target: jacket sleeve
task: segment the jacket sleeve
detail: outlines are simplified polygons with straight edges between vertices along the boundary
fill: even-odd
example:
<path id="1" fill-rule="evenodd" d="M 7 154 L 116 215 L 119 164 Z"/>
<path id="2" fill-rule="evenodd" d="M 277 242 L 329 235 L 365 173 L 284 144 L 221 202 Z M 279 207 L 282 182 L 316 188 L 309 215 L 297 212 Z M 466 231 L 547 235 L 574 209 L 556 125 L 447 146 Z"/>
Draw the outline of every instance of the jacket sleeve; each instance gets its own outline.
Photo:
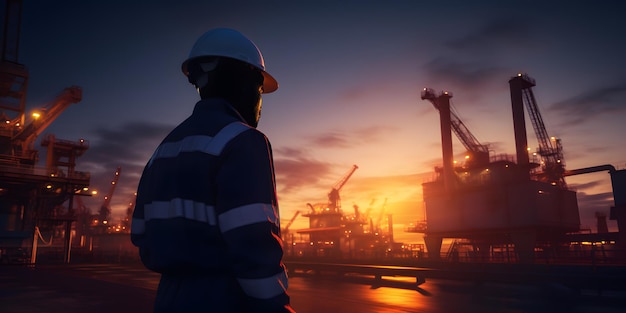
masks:
<path id="1" fill-rule="evenodd" d="M 282 263 L 283 249 L 280 234 L 280 224 L 275 189 L 275 180 L 271 148 L 265 136 L 254 128 L 244 132 L 230 142 L 223 151 L 216 177 L 216 209 L 218 224 L 227 246 L 231 268 L 244 292 L 249 298 L 248 304 L 257 312 L 296 312 L 291 309 L 287 293 L 288 281 L 285 269 Z"/>

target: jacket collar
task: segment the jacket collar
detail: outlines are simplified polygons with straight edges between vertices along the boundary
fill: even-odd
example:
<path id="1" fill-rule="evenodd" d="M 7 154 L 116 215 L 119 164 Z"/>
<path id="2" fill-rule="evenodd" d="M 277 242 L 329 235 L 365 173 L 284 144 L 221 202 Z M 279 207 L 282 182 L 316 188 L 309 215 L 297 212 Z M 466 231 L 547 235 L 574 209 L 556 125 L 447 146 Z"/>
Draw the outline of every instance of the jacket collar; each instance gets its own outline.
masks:
<path id="1" fill-rule="evenodd" d="M 198 113 L 214 112 L 219 111 L 235 117 L 242 122 L 247 125 L 247 123 L 243 117 L 239 113 L 229 102 L 224 99 L 220 98 L 209 98 L 207 99 L 203 99 L 196 103 L 193 113 L 195 114 Z"/>

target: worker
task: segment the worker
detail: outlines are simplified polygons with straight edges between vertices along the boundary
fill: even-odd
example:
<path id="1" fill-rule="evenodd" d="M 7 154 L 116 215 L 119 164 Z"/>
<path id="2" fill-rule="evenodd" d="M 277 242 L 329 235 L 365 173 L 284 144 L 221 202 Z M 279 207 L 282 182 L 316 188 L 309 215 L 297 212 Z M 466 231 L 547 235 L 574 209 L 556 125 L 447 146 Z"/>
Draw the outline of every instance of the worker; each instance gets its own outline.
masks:
<path id="1" fill-rule="evenodd" d="M 194 43 L 187 60 L 182 63 L 182 71 L 200 94 L 200 101 L 196 103 L 192 114 L 165 137 L 145 166 L 139 183 L 131 231 L 132 243 L 138 247 L 141 260 L 147 268 L 161 274 L 154 306 L 154 312 L 293 312 L 287 292 L 288 280 L 282 260 L 283 252 L 280 230 L 272 152 L 268 139 L 256 128 L 259 121 L 263 94 L 278 90 L 277 81 L 266 71 L 263 56 L 255 44 L 237 30 L 218 28 L 206 32 Z"/>

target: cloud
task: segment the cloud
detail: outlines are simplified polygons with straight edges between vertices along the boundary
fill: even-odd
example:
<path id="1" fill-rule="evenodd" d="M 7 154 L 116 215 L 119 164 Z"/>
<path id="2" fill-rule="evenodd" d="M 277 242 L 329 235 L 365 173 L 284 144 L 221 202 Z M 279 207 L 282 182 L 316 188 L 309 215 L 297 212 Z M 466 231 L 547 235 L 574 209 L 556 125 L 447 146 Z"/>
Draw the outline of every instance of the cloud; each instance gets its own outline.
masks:
<path id="1" fill-rule="evenodd" d="M 435 85 L 423 87 L 443 88 L 453 92 L 463 91 L 466 102 L 480 99 L 484 97 L 484 90 L 497 90 L 506 88 L 506 84 L 502 84 L 504 78 L 510 77 L 515 70 L 507 66 L 498 65 L 498 59 L 504 56 L 509 59 L 520 53 L 520 51 L 530 49 L 536 50 L 540 45 L 534 41 L 533 31 L 528 20 L 523 20 L 517 17 L 511 16 L 506 18 L 492 19 L 463 36 L 443 42 L 443 46 L 448 49 L 447 53 L 441 53 L 435 58 L 423 65 L 427 76 L 425 81 Z"/>
<path id="2" fill-rule="evenodd" d="M 348 137 L 345 133 L 337 131 L 332 131 L 324 133 L 315 136 L 312 139 L 313 144 L 322 148 L 348 148 L 354 143 L 351 143 Z"/>
<path id="3" fill-rule="evenodd" d="M 486 65 L 481 62 L 460 62 L 444 57 L 438 57 L 423 65 L 427 77 L 423 80 L 428 82 L 434 86 L 423 86 L 435 88 L 438 85 L 453 92 L 456 90 L 463 91 L 469 95 L 465 99 L 477 99 L 483 96 L 484 90 L 493 89 L 495 85 L 501 87 L 502 83 L 502 78 L 510 76 L 511 70 L 507 68 L 491 65 Z"/>
<path id="4" fill-rule="evenodd" d="M 164 124 L 140 122 L 125 124 L 118 128 L 99 128 L 94 131 L 95 138 L 84 156 L 80 158 L 80 170 L 91 174 L 90 188 L 98 191 L 99 195 L 92 198 L 84 199 L 85 205 L 95 212 L 103 202 L 103 198 L 109 191 L 117 166 L 121 167 L 118 183 L 110 206 L 126 206 L 134 193 L 145 164 L 156 147 L 173 126 Z"/>
<path id="5" fill-rule="evenodd" d="M 604 213 L 608 215 L 610 208 L 614 205 L 612 192 L 608 192 L 596 194 L 588 194 L 584 192 L 578 192 L 577 196 L 579 208 L 579 214 L 581 221 L 581 225 L 583 228 L 588 227 L 595 224 L 595 213 L 598 212 Z"/>
<path id="6" fill-rule="evenodd" d="M 475 31 L 463 37 L 451 40 L 445 43 L 445 46 L 455 50 L 461 50 L 465 52 L 472 51 L 492 51 L 496 48 L 507 48 L 524 46 L 528 46 L 532 41 L 531 28 L 528 26 L 532 24 L 527 20 L 522 20 L 516 17 L 509 17 L 505 19 L 497 19 L 489 21 Z"/>
<path id="7" fill-rule="evenodd" d="M 613 196 L 612 192 L 607 192 L 595 194 L 588 194 L 584 192 L 577 192 L 578 203 L 580 208 L 587 208 L 597 210 L 608 210 L 613 204 Z"/>
<path id="8" fill-rule="evenodd" d="M 573 190 L 580 190 L 591 189 L 600 186 L 604 186 L 604 182 L 599 181 L 595 180 L 597 181 L 590 181 L 590 182 L 575 184 L 577 183 L 571 184 L 569 184 L 569 188 Z"/>
<path id="9" fill-rule="evenodd" d="M 558 113 L 566 118 L 565 125 L 577 124 L 589 121 L 602 115 L 625 112 L 626 110 L 626 83 L 589 90 L 576 96 L 556 103 L 550 106 L 548 110 Z"/>
<path id="10" fill-rule="evenodd" d="M 143 168 L 148 159 L 158 144 L 173 127 L 169 125 L 154 123 L 140 122 L 138 123 L 129 123 L 115 129 L 109 128 L 99 128 L 93 131 L 96 139 L 95 140 L 96 144 L 91 146 L 85 156 L 80 163 L 97 171 L 102 168 L 106 169 L 121 165 L 135 169 L 139 167 Z"/>
<path id="11" fill-rule="evenodd" d="M 329 149 L 336 148 L 349 148 L 367 143 L 368 145 L 384 139 L 387 133 L 394 131 L 393 127 L 376 125 L 345 131 L 333 130 L 318 134 L 308 137 L 312 146 Z"/>
<path id="12" fill-rule="evenodd" d="M 275 172 L 279 193 L 286 193 L 303 187 L 314 186 L 321 180 L 326 177 L 330 173 L 333 166 L 329 163 L 318 161 L 308 156 L 306 150 L 301 150 L 290 148 L 282 148 L 276 150 L 274 159 Z"/>

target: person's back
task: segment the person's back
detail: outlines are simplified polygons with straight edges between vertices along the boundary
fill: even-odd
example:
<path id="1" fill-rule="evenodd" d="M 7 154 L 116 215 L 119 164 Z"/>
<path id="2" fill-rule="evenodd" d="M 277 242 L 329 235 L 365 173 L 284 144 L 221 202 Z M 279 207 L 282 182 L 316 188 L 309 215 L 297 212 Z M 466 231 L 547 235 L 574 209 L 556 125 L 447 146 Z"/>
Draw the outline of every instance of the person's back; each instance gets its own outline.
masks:
<path id="1" fill-rule="evenodd" d="M 277 82 L 265 72 L 262 56 L 254 44 L 234 30 L 218 29 L 208 32 L 199 39 L 183 66 L 183 71 L 198 89 L 202 100 L 196 104 L 192 115 L 174 129 L 157 148 L 145 168 L 139 184 L 131 234 L 132 241 L 139 249 L 142 261 L 147 268 L 162 274 L 155 304 L 155 312 L 193 312 L 203 310 L 214 312 L 292 312 L 287 293 L 287 277 L 282 262 L 282 247 L 271 150 L 268 139 L 256 127 L 260 115 L 261 93 L 276 90 Z M 237 59 L 228 55 L 238 45 L 240 55 L 247 53 L 253 58 Z M 222 46 L 228 46 L 228 52 Z"/>

